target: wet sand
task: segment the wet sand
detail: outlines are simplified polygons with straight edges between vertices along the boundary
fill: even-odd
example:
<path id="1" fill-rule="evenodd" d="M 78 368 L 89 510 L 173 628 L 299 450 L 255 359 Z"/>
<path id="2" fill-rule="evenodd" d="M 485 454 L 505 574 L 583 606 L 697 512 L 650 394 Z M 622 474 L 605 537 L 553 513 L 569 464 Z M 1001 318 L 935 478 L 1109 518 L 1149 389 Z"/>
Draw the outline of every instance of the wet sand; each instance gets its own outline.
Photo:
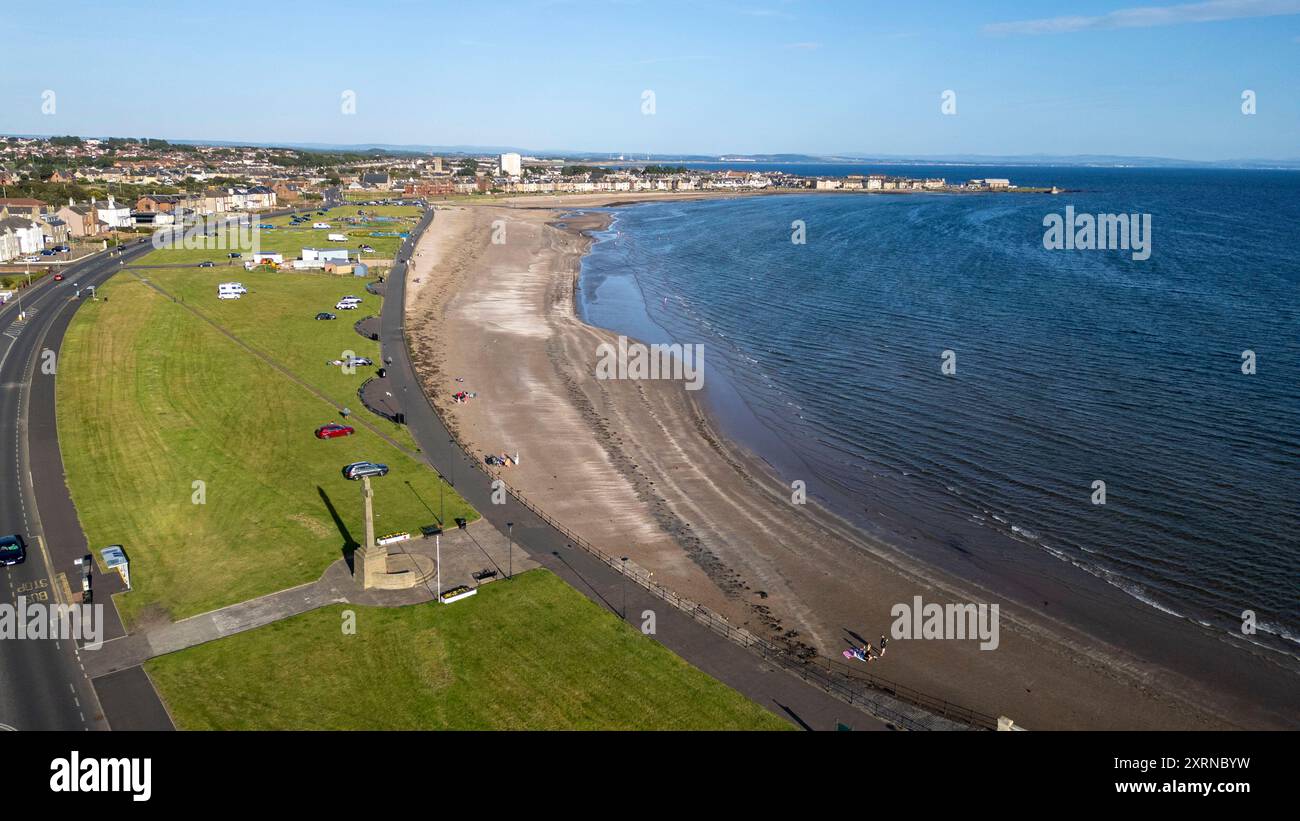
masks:
<path id="1" fill-rule="evenodd" d="M 1001 607 L 1000 647 L 981 652 L 978 641 L 891 641 L 886 657 L 860 669 L 993 716 L 1006 715 L 1028 728 L 1213 728 L 1294 726 L 1294 677 L 1268 670 L 1240 684 L 1246 693 L 1267 690 L 1264 698 L 1245 696 L 1233 687 L 1233 659 L 1220 657 L 1218 642 L 1187 638 L 1176 621 L 1113 606 L 1106 592 L 1085 586 L 1075 589 L 1028 573 L 1017 584 L 1041 599 L 1097 615 L 1088 635 L 1043 610 L 1027 607 L 919 562 L 869 537 L 815 504 L 791 505 L 789 485 L 773 477 L 765 464 L 717 434 L 699 396 L 673 381 L 595 379 L 598 345 L 616 342 L 616 334 L 581 323 L 575 312 L 575 289 L 582 256 L 591 244 L 586 232 L 604 227 L 608 214 L 567 215 L 568 209 L 661 198 L 644 194 L 614 197 L 607 194 L 567 198 L 527 197 L 492 205 L 443 206 L 417 248 L 407 288 L 407 336 L 425 389 L 457 437 L 475 453 L 520 454 L 520 464 L 496 468 L 508 483 L 557 520 L 609 554 L 624 556 L 653 573 L 656 581 L 801 654 L 817 653 L 836 662 L 855 634 L 874 643 L 892 622 L 890 607 L 900 602 L 992 602 Z M 451 397 L 461 389 L 478 395 L 463 404 Z M 1117 636 L 1114 644 L 1096 640 L 1095 635 Z"/>

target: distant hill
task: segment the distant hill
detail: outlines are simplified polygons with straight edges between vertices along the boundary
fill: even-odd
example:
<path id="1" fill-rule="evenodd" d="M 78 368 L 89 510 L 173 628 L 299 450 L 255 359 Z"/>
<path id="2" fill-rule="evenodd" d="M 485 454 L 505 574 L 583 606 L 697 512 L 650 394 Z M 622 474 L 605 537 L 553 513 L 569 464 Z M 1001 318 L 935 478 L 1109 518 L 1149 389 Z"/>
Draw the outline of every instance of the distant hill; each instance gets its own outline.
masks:
<path id="1" fill-rule="evenodd" d="M 551 149 L 541 150 L 509 145 L 434 145 L 430 144 L 250 142 L 167 138 L 170 143 L 232 147 L 279 148 L 327 152 L 359 152 L 398 155 L 423 154 L 454 155 L 486 155 L 514 152 L 529 156 L 579 161 L 590 164 L 627 163 L 679 163 L 736 162 L 844 164 L 917 164 L 942 165 L 1141 167 L 1176 168 L 1300 169 L 1300 158 L 1279 159 L 1247 158 L 1216 161 L 1204 161 L 1164 157 L 1097 154 L 1070 155 L 1036 154 L 989 155 L 974 154 L 908 155 L 849 152 L 826 155 L 790 153 L 753 154 L 733 153 L 718 154 L 650 153 L 622 151 L 598 152 Z M 24 137 L 47 137 L 56 135 L 10 135 Z"/>

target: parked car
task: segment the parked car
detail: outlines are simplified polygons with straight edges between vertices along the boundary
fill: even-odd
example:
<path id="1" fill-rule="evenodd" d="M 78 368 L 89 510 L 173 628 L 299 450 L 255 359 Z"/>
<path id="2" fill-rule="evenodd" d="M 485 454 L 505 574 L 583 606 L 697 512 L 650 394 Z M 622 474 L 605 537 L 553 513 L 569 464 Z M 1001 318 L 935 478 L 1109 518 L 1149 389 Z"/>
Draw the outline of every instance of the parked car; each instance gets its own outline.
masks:
<path id="1" fill-rule="evenodd" d="M 376 250 L 372 246 L 368 245 L 361 245 L 359 249 L 363 252 L 372 253 Z"/>
<path id="2" fill-rule="evenodd" d="M 23 261 L 29 263 L 41 262 L 39 256 L 32 255 L 24 258 Z"/>
<path id="3" fill-rule="evenodd" d="M 315 432 L 315 436 L 320 439 L 336 438 L 351 435 L 355 433 L 354 427 L 332 422 L 318 427 Z"/>
<path id="4" fill-rule="evenodd" d="M 229 259 L 238 259 L 242 257 L 242 254 L 239 252 L 231 252 L 227 255 Z"/>
<path id="5" fill-rule="evenodd" d="M 350 463 L 344 467 L 342 471 L 344 478 L 351 480 L 357 480 L 369 476 L 383 476 L 387 474 L 389 470 L 388 465 L 366 461 Z"/>
<path id="6" fill-rule="evenodd" d="M 336 310 L 356 310 L 359 306 L 359 302 L 348 301 L 344 300 L 337 303 L 336 306 Z"/>
<path id="7" fill-rule="evenodd" d="M 44 249 L 40 251 L 40 256 L 54 256 L 57 252 L 53 249 Z"/>
<path id="8" fill-rule="evenodd" d="M 20 564 L 26 560 L 26 551 L 25 542 L 20 534 L 12 534 L 5 536 L 0 536 L 0 565 L 9 566 Z M 386 466 L 384 472 L 387 472 Z"/>
<path id="9" fill-rule="evenodd" d="M 215 263 L 211 261 L 204 261 L 199 264 L 198 267 L 203 268 L 210 268 L 214 267 Z"/>
<path id="10" fill-rule="evenodd" d="M 337 318 L 335 314 L 327 312 L 319 312 L 315 317 L 316 320 L 333 320 Z"/>
<path id="11" fill-rule="evenodd" d="M 66 245 L 59 245 L 54 248 L 55 251 L 61 253 L 70 253 L 70 247 Z"/>
<path id="12" fill-rule="evenodd" d="M 365 357 L 359 357 L 353 356 L 343 360 L 345 365 L 354 367 L 361 366 L 368 366 L 373 365 L 373 361 L 369 358 Z"/>

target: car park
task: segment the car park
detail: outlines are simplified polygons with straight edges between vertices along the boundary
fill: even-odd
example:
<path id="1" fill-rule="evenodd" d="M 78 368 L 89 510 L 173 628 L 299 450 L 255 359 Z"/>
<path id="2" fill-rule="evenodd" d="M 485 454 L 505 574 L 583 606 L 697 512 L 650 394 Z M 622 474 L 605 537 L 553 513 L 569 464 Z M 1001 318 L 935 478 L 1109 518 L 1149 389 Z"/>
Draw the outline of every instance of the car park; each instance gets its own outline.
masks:
<path id="1" fill-rule="evenodd" d="M 26 546 L 22 536 L 17 533 L 4 536 L 0 536 L 0 565 L 11 566 L 23 563 L 26 558 Z"/>
<path id="2" fill-rule="evenodd" d="M 342 470 L 343 475 L 346 479 L 355 480 L 370 476 L 383 476 L 387 474 L 389 470 L 388 466 L 384 464 L 364 461 L 347 464 Z"/>
<path id="3" fill-rule="evenodd" d="M 315 436 L 320 439 L 336 438 L 351 435 L 355 433 L 355 429 L 350 426 L 331 422 L 318 427 L 315 432 Z"/>

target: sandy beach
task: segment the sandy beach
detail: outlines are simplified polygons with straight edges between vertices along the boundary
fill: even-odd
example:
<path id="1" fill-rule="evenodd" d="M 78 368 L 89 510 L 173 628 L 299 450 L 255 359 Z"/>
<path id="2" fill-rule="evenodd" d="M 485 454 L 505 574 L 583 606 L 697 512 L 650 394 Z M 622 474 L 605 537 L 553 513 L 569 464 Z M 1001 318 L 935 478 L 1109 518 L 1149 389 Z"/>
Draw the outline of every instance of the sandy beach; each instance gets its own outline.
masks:
<path id="1" fill-rule="evenodd" d="M 493 469 L 553 518 L 609 554 L 629 557 L 662 584 L 803 655 L 816 653 L 837 662 L 854 633 L 874 643 L 891 625 L 890 607 L 900 602 L 994 602 L 1001 607 L 1000 647 L 982 652 L 977 641 L 894 641 L 869 672 L 981 712 L 1008 716 L 1030 729 L 1214 729 L 1291 726 L 1296 715 L 1220 684 L 1232 674 L 1226 661 L 1198 676 L 1200 646 L 1187 646 L 1188 667 L 1160 664 L 1050 616 L 1051 608 L 1029 608 L 923 564 L 870 537 L 815 504 L 791 505 L 790 489 L 757 458 L 719 436 L 698 395 L 668 380 L 600 380 L 594 376 L 599 345 L 616 342 L 616 334 L 584 324 L 575 314 L 575 287 L 589 232 L 607 225 L 607 213 L 568 214 L 571 209 L 659 198 L 645 193 L 621 199 L 605 195 L 501 199 L 490 205 L 444 205 L 420 242 L 409 273 L 406 310 L 409 343 L 426 392 L 455 434 L 474 454 L 519 454 L 519 463 Z M 1069 595 L 1082 602 L 1095 594 L 1088 590 L 1060 590 L 1050 580 L 1028 579 L 1022 583 L 1045 603 Z M 1152 647 L 1181 642 L 1177 626 L 1153 618 L 1140 629 Z M 473 395 L 462 403 L 452 397 L 460 390 Z M 1101 629 L 1124 632 L 1122 621 Z"/>

